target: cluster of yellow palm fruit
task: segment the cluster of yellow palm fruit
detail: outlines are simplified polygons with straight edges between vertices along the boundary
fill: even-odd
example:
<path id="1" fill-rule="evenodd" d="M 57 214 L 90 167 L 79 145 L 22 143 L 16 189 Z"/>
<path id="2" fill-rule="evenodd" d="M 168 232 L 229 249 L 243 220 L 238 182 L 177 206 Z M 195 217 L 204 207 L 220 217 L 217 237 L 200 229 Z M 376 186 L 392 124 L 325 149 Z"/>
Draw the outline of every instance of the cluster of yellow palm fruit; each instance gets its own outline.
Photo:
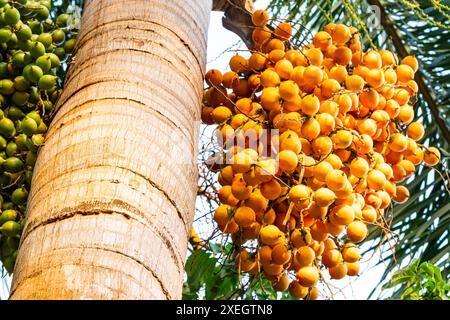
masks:
<path id="1" fill-rule="evenodd" d="M 216 124 L 219 139 L 228 149 L 224 152 L 225 164 L 220 166 L 218 198 L 221 204 L 215 211 L 214 219 L 222 233 L 230 234 L 237 249 L 233 255 L 238 271 L 254 275 L 260 273 L 273 282 L 274 289 L 280 291 L 289 290 L 292 297 L 314 299 L 319 295 L 316 286 L 326 268 L 332 280 L 359 274 L 360 250 L 357 245 L 365 239 L 368 233 L 367 225 L 385 226 L 384 213 L 391 205 L 391 199 L 401 204 L 409 198 L 409 189 L 398 184 L 415 172 L 415 166 L 423 162 L 428 165 L 436 165 L 441 159 L 437 148 L 427 148 L 417 143 L 425 134 L 422 124 L 414 121 L 413 100 L 418 90 L 414 75 L 418 68 L 418 61 L 411 55 L 400 61 L 394 52 L 383 50 L 363 51 L 358 30 L 341 24 L 328 24 L 312 38 L 312 43 L 297 48 L 289 41 L 294 27 L 288 22 L 279 23 L 275 29 L 268 27 L 269 17 L 266 11 L 258 10 L 252 14 L 254 47 L 247 58 L 238 54 L 232 57 L 229 64 L 231 71 L 224 73 L 215 69 L 207 71 L 202 119 L 205 124 Z M 272 132 L 267 143 L 260 142 L 263 132 Z M 248 138 L 251 132 L 256 136 L 256 144 Z"/>

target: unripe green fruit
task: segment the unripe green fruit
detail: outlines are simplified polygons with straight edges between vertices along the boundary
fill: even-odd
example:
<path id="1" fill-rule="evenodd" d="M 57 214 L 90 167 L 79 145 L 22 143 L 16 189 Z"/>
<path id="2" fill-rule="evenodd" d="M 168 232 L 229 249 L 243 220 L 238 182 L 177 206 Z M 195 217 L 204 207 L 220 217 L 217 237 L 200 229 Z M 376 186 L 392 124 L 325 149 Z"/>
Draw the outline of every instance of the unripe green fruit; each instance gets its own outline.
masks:
<path id="1" fill-rule="evenodd" d="M 31 151 L 27 153 L 26 160 L 26 165 L 32 167 L 34 167 L 35 164 L 37 159 L 37 154 L 35 152 L 31 152 Z M 35 144 L 36 147 L 38 147 L 40 146 Z M 43 143 L 43 139 L 42 138 L 42 142 L 41 145 Z"/>
<path id="2" fill-rule="evenodd" d="M 38 88 L 33 86 L 29 90 L 30 95 L 29 100 L 30 103 L 35 104 L 40 100 L 40 96 Z"/>
<path id="3" fill-rule="evenodd" d="M 52 102 L 47 100 L 45 101 L 43 101 L 43 106 L 44 104 L 45 111 L 50 112 L 53 110 L 54 106 Z"/>
<path id="4" fill-rule="evenodd" d="M 51 58 L 48 53 L 36 59 L 36 65 L 40 67 L 44 73 L 50 70 L 52 66 Z"/>
<path id="5" fill-rule="evenodd" d="M 0 8 L 2 8 L 8 4 L 8 0 L 0 0 Z"/>
<path id="6" fill-rule="evenodd" d="M 47 53 L 46 56 L 48 56 L 50 58 L 51 64 L 51 68 L 53 68 L 61 66 L 61 62 L 59 58 L 56 54 L 52 53 Z"/>
<path id="7" fill-rule="evenodd" d="M 12 81 L 9 79 L 3 79 L 1 80 L 0 81 L 0 93 L 6 95 L 11 95 L 15 90 L 13 81 Z"/>
<path id="8" fill-rule="evenodd" d="M 6 139 L 1 136 L 0 137 L 0 150 L 4 150 L 6 148 L 7 144 L 7 143 Z"/>
<path id="9" fill-rule="evenodd" d="M 6 172 L 12 173 L 16 173 L 20 172 L 23 168 L 23 164 L 21 160 L 19 158 L 15 157 L 8 157 L 3 164 L 3 168 L 4 168 Z"/>
<path id="10" fill-rule="evenodd" d="M 25 204 L 27 200 L 28 196 L 28 192 L 24 187 L 15 189 L 11 195 L 11 200 L 14 204 L 19 205 Z"/>
<path id="11" fill-rule="evenodd" d="M 56 24 L 61 27 L 66 27 L 69 20 L 70 16 L 67 14 L 62 14 L 58 16 L 56 20 Z"/>
<path id="12" fill-rule="evenodd" d="M 3 208 L 3 210 L 4 210 L 0 216 L 0 225 L 2 225 L 6 222 L 8 221 L 12 221 L 16 220 L 18 214 L 16 210 L 7 209 Z"/>
<path id="13" fill-rule="evenodd" d="M 33 171 L 31 170 L 26 170 L 25 173 L 25 180 L 28 186 L 30 186 L 32 181 Z"/>
<path id="14" fill-rule="evenodd" d="M 76 40 L 77 39 L 69 39 L 69 41 L 68 39 L 64 45 L 64 51 L 69 54 L 73 52 L 75 46 Z"/>
<path id="15" fill-rule="evenodd" d="M 12 141 L 8 143 L 6 147 L 6 153 L 9 157 L 13 156 L 17 153 L 18 149 L 16 143 Z"/>
<path id="16" fill-rule="evenodd" d="M 26 66 L 25 67 L 23 71 L 23 76 L 29 81 L 33 83 L 37 83 L 42 76 L 43 76 L 43 72 L 41 68 L 39 66 L 30 64 Z"/>
<path id="17" fill-rule="evenodd" d="M 15 236 L 19 234 L 21 230 L 21 228 L 20 224 L 14 221 L 6 221 L 0 228 L 0 232 L 4 235 L 10 237 L 11 237 Z"/>
<path id="18" fill-rule="evenodd" d="M 20 19 L 20 14 L 18 10 L 16 8 L 12 7 L 10 8 L 5 10 L 4 15 L 4 17 L 5 23 L 12 26 L 18 23 Z"/>
<path id="19" fill-rule="evenodd" d="M 1 174 L 0 172 L 0 184 L 3 185 L 9 185 L 11 183 L 12 179 L 10 174 L 6 172 L 2 172 Z M 3 209 L 6 209 L 5 204 L 3 204 Z"/>
<path id="20" fill-rule="evenodd" d="M 51 6 L 52 0 L 40 0 L 39 3 L 44 6 L 49 10 L 51 9 Z"/>
<path id="21" fill-rule="evenodd" d="M 3 262 L 3 266 L 8 273 L 11 274 L 12 274 L 14 270 L 15 260 L 16 260 L 14 256 L 12 255 L 11 255 L 7 257 L 1 262 Z"/>
<path id="22" fill-rule="evenodd" d="M 52 35 L 48 33 L 42 33 L 38 36 L 37 40 L 43 44 L 45 48 L 49 47 L 52 43 L 53 42 Z"/>
<path id="23" fill-rule="evenodd" d="M 20 238 L 18 237 L 8 237 L 5 242 L 7 245 L 7 246 L 16 250 L 19 248 L 20 240 Z"/>
<path id="24" fill-rule="evenodd" d="M 35 58 L 37 58 L 45 54 L 46 52 L 44 44 L 38 41 L 30 44 L 30 54 Z"/>
<path id="25" fill-rule="evenodd" d="M 15 249 L 10 247 L 5 243 L 7 242 L 3 242 L 1 249 L 1 253 L 2 257 L 6 257 L 11 255 L 15 250 Z"/>
<path id="26" fill-rule="evenodd" d="M 56 85 L 56 77 L 51 75 L 44 75 L 39 79 L 38 86 L 40 90 L 49 90 L 55 87 Z"/>
<path id="27" fill-rule="evenodd" d="M 4 202 L 2 206 L 2 210 L 12 210 L 16 211 L 14 209 L 15 205 L 11 202 Z M 11 176 L 9 173 L 8 175 L 11 177 Z M 16 218 L 12 219 L 10 220 L 16 220 L 14 219 Z M 0 224 L 2 224 L 1 222 Z"/>
<path id="28" fill-rule="evenodd" d="M 30 27 L 28 25 L 24 24 L 22 24 L 19 29 L 20 30 L 17 30 L 16 34 L 19 41 L 25 41 L 30 40 L 32 35 L 32 31 Z"/>
<path id="29" fill-rule="evenodd" d="M 47 7 L 43 6 L 41 6 L 37 11 L 37 19 L 42 21 L 47 19 L 49 15 L 49 9 Z"/>
<path id="30" fill-rule="evenodd" d="M 12 62 L 14 66 L 19 67 L 23 67 L 29 64 L 33 61 L 33 58 L 28 52 L 18 51 L 14 54 Z"/>
<path id="31" fill-rule="evenodd" d="M 2 118 L 0 121 L 0 133 L 4 138 L 8 138 L 14 135 L 15 131 L 15 127 L 13 121 L 8 118 Z"/>
<path id="32" fill-rule="evenodd" d="M 38 126 L 40 125 L 42 120 L 40 116 L 39 112 L 35 111 L 32 111 L 28 113 L 27 116 L 28 117 L 32 118 L 34 121 L 35 119 L 35 121 Z"/>
<path id="33" fill-rule="evenodd" d="M 66 53 L 64 49 L 65 48 L 56 48 L 53 53 L 62 61 L 66 59 Z"/>
<path id="34" fill-rule="evenodd" d="M 8 74 L 8 64 L 5 62 L 0 62 L 0 77 L 3 78 L 7 76 Z"/>
<path id="35" fill-rule="evenodd" d="M 23 151 L 27 150 L 26 142 L 27 140 L 27 136 L 23 133 L 18 135 L 15 137 L 15 142 L 17 146 L 19 151 Z"/>
<path id="36" fill-rule="evenodd" d="M 29 27 L 30 27 L 33 33 L 33 34 L 37 35 L 42 33 L 43 31 L 43 26 L 39 21 L 35 20 L 34 20 L 29 23 Z"/>
<path id="37" fill-rule="evenodd" d="M 14 86 L 16 90 L 23 91 L 28 90 L 30 87 L 30 82 L 23 76 L 16 76 L 14 80 Z"/>
<path id="38" fill-rule="evenodd" d="M 38 126 L 36 122 L 33 118 L 29 117 L 27 117 L 21 122 L 21 126 L 20 127 L 23 133 L 28 136 L 31 136 L 36 133 Z"/>
<path id="39" fill-rule="evenodd" d="M 54 43 L 56 44 L 60 44 L 64 42 L 65 40 L 65 32 L 63 30 L 59 29 L 52 31 L 52 38 Z"/>
<path id="40" fill-rule="evenodd" d="M 44 122 L 45 121 L 41 121 L 41 123 L 39 125 L 37 129 L 37 133 L 39 134 L 43 134 L 43 133 L 47 132 L 48 127 L 47 126 Z"/>
<path id="41" fill-rule="evenodd" d="M 16 91 L 12 96 L 11 100 L 15 106 L 23 106 L 27 103 L 29 98 L 29 94 L 27 92 L 23 91 Z"/>
<path id="42" fill-rule="evenodd" d="M 13 106 L 12 106 L 7 109 L 8 118 L 14 121 L 21 120 L 25 115 L 20 108 Z"/>
<path id="43" fill-rule="evenodd" d="M 10 29 L 6 28 L 1 28 L 0 31 L 0 43 L 4 43 L 8 42 L 11 38 L 12 37 L 12 33 Z"/>

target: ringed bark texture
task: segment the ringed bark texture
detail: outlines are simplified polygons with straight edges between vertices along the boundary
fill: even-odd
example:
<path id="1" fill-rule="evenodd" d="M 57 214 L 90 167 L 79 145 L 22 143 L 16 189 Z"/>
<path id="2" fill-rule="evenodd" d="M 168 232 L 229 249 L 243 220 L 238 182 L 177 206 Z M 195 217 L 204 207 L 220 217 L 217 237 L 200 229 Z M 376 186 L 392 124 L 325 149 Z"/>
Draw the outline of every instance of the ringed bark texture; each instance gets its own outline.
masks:
<path id="1" fill-rule="evenodd" d="M 28 205 L 27 221 L 22 238 L 11 290 L 11 299 L 180 299 L 181 295 L 188 236 L 194 212 L 197 173 L 195 163 L 197 144 L 197 121 L 200 117 L 202 84 L 206 55 L 206 39 L 212 0 L 92 0 L 86 2 L 74 60 L 66 79 L 65 90 L 58 104 L 58 111 L 49 129 L 45 145 L 40 151 L 35 169 Z"/>

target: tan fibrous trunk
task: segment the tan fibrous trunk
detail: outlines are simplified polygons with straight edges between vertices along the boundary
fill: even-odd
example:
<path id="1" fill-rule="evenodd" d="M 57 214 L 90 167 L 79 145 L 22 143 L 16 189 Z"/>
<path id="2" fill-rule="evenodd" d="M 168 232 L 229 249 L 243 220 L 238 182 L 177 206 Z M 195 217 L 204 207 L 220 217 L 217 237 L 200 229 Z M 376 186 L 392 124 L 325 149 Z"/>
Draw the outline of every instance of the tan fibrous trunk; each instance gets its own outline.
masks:
<path id="1" fill-rule="evenodd" d="M 86 2 L 75 55 L 66 79 L 65 90 L 58 104 L 58 111 L 49 129 L 44 148 L 40 150 L 33 178 L 26 223 L 20 247 L 11 290 L 11 299 L 180 299 L 181 295 L 188 235 L 194 212 L 197 173 L 195 163 L 197 144 L 197 121 L 199 117 L 206 52 L 206 40 L 211 0 L 92 0 Z"/>

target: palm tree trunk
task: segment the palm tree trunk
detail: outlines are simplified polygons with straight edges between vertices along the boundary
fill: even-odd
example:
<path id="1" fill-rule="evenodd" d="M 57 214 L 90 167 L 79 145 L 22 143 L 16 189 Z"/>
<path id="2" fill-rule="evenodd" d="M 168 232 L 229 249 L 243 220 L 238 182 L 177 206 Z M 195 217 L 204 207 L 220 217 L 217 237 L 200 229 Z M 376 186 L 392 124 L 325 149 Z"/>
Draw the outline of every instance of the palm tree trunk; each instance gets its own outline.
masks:
<path id="1" fill-rule="evenodd" d="M 200 117 L 202 84 L 206 55 L 206 37 L 212 0 L 91 0 L 86 3 L 73 64 L 66 79 L 65 90 L 58 104 L 58 111 L 49 129 L 45 145 L 40 151 L 35 169 L 28 205 L 27 221 L 22 238 L 11 290 L 11 299 L 179 299 L 181 295 L 188 236 L 194 212 L 197 172 L 195 163 L 197 144 L 197 121 Z"/>

